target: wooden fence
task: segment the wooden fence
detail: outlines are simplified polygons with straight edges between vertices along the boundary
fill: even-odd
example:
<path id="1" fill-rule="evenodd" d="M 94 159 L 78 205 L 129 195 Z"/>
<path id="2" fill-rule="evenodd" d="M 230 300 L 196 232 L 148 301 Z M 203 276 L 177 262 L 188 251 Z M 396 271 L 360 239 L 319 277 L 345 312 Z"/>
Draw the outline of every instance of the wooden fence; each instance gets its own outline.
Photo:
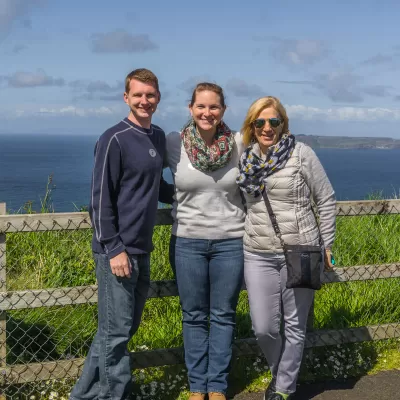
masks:
<path id="1" fill-rule="evenodd" d="M 97 303 L 97 285 L 21 291 L 7 291 L 7 279 L 6 256 L 7 234 L 15 232 L 32 232 L 89 229 L 91 225 L 88 213 L 70 213 L 6 215 L 5 203 L 0 203 L 0 260 L 0 388 L 10 385 L 53 379 L 73 378 L 78 376 L 84 361 L 82 358 L 47 362 L 12 365 L 6 365 L 6 315 L 8 311 L 44 307 Z M 307 348 L 394 338 L 400 338 L 400 322 L 336 330 L 313 330 L 312 323 L 313 319 L 311 314 L 306 343 Z M 366 265 L 338 268 L 323 274 L 323 282 L 327 284 L 335 282 L 361 281 L 379 279 L 400 278 L 400 263 L 378 265 Z M 385 200 L 381 201 L 357 201 L 337 203 L 337 216 L 357 216 L 391 214 L 400 214 L 400 200 Z M 171 348 L 157 350 L 143 351 L 131 353 L 135 368 L 143 368 L 183 363 L 183 348 Z M 148 298 L 174 296 L 178 296 L 175 281 L 152 281 Z M 254 337 L 234 341 L 234 351 L 236 356 L 244 356 L 258 354 L 259 350 Z M 157 216 L 157 225 L 170 225 L 172 221 L 169 210 L 159 210 Z"/>

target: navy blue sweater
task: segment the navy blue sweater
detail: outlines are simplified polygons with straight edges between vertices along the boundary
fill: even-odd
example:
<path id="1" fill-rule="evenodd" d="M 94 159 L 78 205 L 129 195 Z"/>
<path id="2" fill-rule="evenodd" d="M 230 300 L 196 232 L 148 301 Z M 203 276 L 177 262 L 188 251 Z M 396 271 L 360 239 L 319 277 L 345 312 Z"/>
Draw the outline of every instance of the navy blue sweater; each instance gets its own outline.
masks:
<path id="1" fill-rule="evenodd" d="M 158 201 L 171 204 L 174 191 L 173 186 L 166 183 L 162 178 L 163 160 L 165 156 L 165 132 L 153 124 L 150 129 L 143 129 L 126 118 L 102 134 L 95 146 L 95 160 L 92 181 L 92 193 L 89 211 L 94 229 L 92 248 L 94 252 L 105 253 L 111 258 L 124 251 L 130 254 L 141 254 L 151 252 L 152 248 L 152 234 L 155 223 Z"/>

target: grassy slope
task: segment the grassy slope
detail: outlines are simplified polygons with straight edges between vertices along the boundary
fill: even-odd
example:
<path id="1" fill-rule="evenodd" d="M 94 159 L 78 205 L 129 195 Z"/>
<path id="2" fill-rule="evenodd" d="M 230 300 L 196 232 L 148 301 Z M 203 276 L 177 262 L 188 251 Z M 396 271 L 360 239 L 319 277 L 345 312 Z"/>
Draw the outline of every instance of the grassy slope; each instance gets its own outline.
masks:
<path id="1" fill-rule="evenodd" d="M 93 284 L 95 282 L 90 247 L 91 231 L 38 233 L 19 233 L 7 235 L 7 286 L 9 290 L 20 290 Z M 96 307 L 92 305 L 74 306 L 15 311 L 8 314 L 8 363 L 29 362 L 85 356 L 96 328 Z M 327 285 L 317 293 L 315 308 L 315 328 L 339 328 L 400 321 L 400 303 L 399 278 L 373 281 L 333 284 Z M 337 221 L 338 231 L 334 249 L 338 266 L 345 266 L 396 262 L 400 253 L 400 215 L 363 217 L 340 217 Z M 313 357 L 304 363 L 302 377 L 315 378 L 329 376 L 343 377 L 377 370 L 387 366 L 400 368 L 400 361 L 398 356 L 399 342 L 394 340 L 380 343 L 351 345 L 313 350 Z M 130 345 L 131 349 L 172 347 L 182 345 L 179 298 L 150 299 L 146 306 L 141 327 Z M 181 392 L 185 379 L 175 378 L 182 375 L 181 366 L 144 371 L 141 382 L 145 393 L 142 398 L 155 398 L 151 391 L 168 391 L 160 386 L 163 381 L 167 385 L 173 399 Z M 255 389 L 263 386 L 268 378 L 262 358 L 235 360 L 232 374 L 234 385 L 242 388 Z M 154 234 L 155 250 L 152 254 L 152 280 L 168 279 L 173 277 L 168 261 L 168 247 L 170 227 L 157 227 Z M 238 308 L 237 338 L 250 337 L 251 331 L 246 292 L 242 292 Z M 149 386 L 148 380 L 157 382 Z"/>

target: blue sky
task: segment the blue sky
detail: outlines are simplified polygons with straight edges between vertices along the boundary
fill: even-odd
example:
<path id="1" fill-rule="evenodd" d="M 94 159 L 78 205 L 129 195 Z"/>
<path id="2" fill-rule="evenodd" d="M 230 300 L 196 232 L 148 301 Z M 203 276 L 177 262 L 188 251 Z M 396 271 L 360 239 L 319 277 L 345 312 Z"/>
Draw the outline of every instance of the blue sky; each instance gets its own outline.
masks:
<path id="1" fill-rule="evenodd" d="M 98 135 L 127 114 L 128 110 L 122 98 L 124 77 L 134 68 L 147 67 L 157 74 L 161 83 L 162 99 L 154 120 L 167 131 L 179 129 L 188 117 L 187 103 L 193 86 L 199 81 L 208 80 L 218 83 L 225 89 L 228 107 L 224 120 L 234 129 L 239 129 L 250 104 L 263 95 L 277 95 L 287 108 L 292 133 L 302 134 L 400 137 L 400 1 L 309 1 L 297 2 L 289 0 L 273 1 L 211 1 L 155 0 L 150 2 L 73 0 L 67 2 L 44 0 L 0 0 L 0 133 L 48 133 L 86 135 Z"/>

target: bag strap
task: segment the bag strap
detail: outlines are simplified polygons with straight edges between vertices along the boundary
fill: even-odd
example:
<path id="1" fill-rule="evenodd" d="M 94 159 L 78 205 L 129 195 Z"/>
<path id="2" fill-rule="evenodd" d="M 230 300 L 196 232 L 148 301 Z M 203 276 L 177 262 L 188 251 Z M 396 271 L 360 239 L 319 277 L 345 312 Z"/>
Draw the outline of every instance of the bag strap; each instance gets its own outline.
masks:
<path id="1" fill-rule="evenodd" d="M 266 187 L 265 187 L 262 193 L 271 222 L 276 235 L 279 239 L 286 256 L 286 252 L 285 247 L 286 249 L 285 243 L 282 237 L 282 236 L 277 220 L 276 216 L 273 211 L 271 204 L 266 192 Z"/>
<path id="2" fill-rule="evenodd" d="M 286 247 L 278 224 L 276 216 L 273 211 L 271 204 L 266 192 L 266 187 L 264 187 L 264 189 L 262 193 L 271 222 L 273 226 L 275 232 L 280 241 L 282 247 L 286 256 Z M 317 222 L 317 226 L 319 233 L 319 243 L 321 247 L 322 249 L 324 245 L 324 243 L 319 229 L 319 225 Z"/>

